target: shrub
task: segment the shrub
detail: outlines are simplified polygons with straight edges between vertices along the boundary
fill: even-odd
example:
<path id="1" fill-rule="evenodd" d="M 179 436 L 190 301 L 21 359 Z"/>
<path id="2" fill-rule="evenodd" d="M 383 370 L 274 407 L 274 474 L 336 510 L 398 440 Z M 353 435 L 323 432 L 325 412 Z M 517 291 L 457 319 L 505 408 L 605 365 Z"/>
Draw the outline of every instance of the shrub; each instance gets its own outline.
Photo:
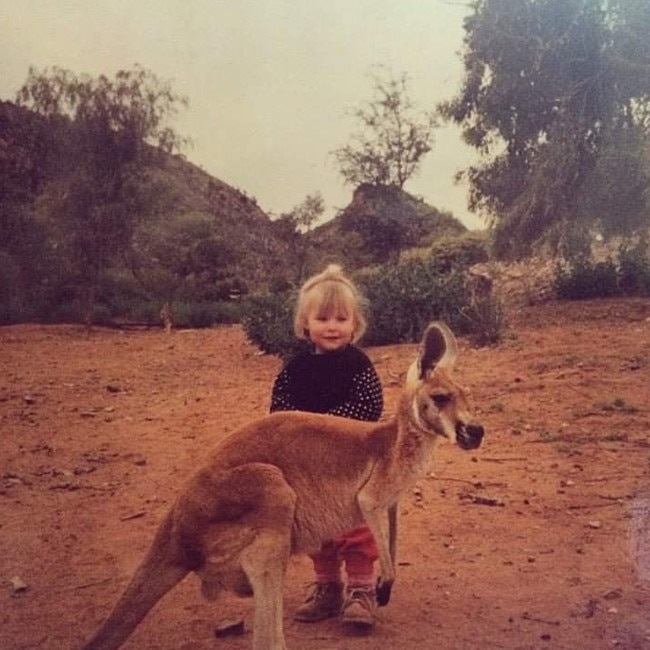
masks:
<path id="1" fill-rule="evenodd" d="M 612 259 L 610 258 L 603 262 L 593 262 L 585 256 L 580 256 L 570 261 L 566 266 L 557 266 L 554 284 L 556 294 L 560 299 L 575 300 L 613 296 L 619 293 L 617 268 Z"/>
<path id="2" fill-rule="evenodd" d="M 443 320 L 453 329 L 459 332 L 465 328 L 467 324 L 460 311 L 468 306 L 468 297 L 465 288 L 465 272 L 455 271 L 445 274 L 438 273 L 430 262 L 413 259 L 401 264 L 381 267 L 358 278 L 361 290 L 369 302 L 369 327 L 363 342 L 369 345 L 377 345 L 418 341 L 428 323 L 434 320 Z"/>
<path id="3" fill-rule="evenodd" d="M 439 273 L 432 261 L 414 258 L 401 263 L 380 266 L 357 273 L 354 279 L 368 304 L 367 308 L 368 328 L 363 341 L 364 345 L 379 345 L 419 341 L 427 325 L 434 320 L 445 321 L 457 334 L 469 334 L 480 344 L 491 343 L 500 339 L 504 328 L 503 312 L 499 301 L 491 294 L 478 298 L 467 291 L 467 273 L 461 270 Z M 291 292 L 254 296 L 247 300 L 242 323 L 248 339 L 263 351 L 287 358 L 305 347 L 304 342 L 298 341 L 293 332 L 293 312 L 296 296 Z"/>
<path id="4" fill-rule="evenodd" d="M 506 327 L 505 316 L 502 301 L 491 291 L 490 293 L 473 297 L 466 308 L 461 308 L 461 315 L 465 322 L 465 327 L 475 343 L 480 346 L 495 344 L 502 340 Z"/>
<path id="5" fill-rule="evenodd" d="M 240 322 L 243 310 L 241 303 L 225 301 L 202 301 L 200 302 L 174 302 L 172 305 L 174 327 L 201 328 L 206 328 L 211 327 L 216 324 L 232 324 Z M 157 314 L 156 322 L 161 321 Z"/>
<path id="6" fill-rule="evenodd" d="M 10 325 L 20 323 L 30 322 L 39 320 L 39 313 L 35 306 L 30 304 L 0 304 L 0 326 L 5 325 Z"/>
<path id="7" fill-rule="evenodd" d="M 650 294 L 650 261 L 647 254 L 647 247 L 644 242 L 642 242 L 632 247 L 622 247 L 619 251 L 619 260 L 618 277 L 620 292 L 626 295 L 640 295 L 644 296 Z"/>
<path id="8" fill-rule="evenodd" d="M 114 319 L 124 320 L 135 323 L 141 323 L 149 325 L 157 325 L 161 322 L 159 314 L 161 306 L 159 302 L 145 297 L 123 297 L 121 296 L 112 302 L 112 314 Z"/>
<path id="9" fill-rule="evenodd" d="M 296 338 L 293 332 L 293 311 L 295 303 L 295 294 L 288 292 L 252 296 L 248 297 L 244 304 L 244 310 L 241 322 L 248 339 L 265 353 L 274 354 L 286 359 L 305 347 L 305 343 Z"/>
<path id="10" fill-rule="evenodd" d="M 602 262 L 595 262 L 586 256 L 579 256 L 556 268 L 554 287 L 558 298 L 569 300 L 608 297 L 619 295 L 650 295 L 650 264 L 644 243 L 641 242 L 632 247 L 620 247 L 617 264 L 611 257 Z"/>
<path id="11" fill-rule="evenodd" d="M 455 237 L 444 237 L 433 244 L 429 250 L 430 261 L 438 271 L 445 273 L 455 269 L 466 268 L 475 264 L 487 262 L 489 260 L 488 241 L 484 233 L 467 232 Z"/>

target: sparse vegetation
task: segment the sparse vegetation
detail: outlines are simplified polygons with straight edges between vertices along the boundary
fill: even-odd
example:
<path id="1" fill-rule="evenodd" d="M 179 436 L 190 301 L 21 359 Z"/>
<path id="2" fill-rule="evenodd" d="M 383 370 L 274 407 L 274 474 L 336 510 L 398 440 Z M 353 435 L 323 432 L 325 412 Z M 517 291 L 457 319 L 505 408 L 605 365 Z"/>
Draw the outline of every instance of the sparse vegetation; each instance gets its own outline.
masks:
<path id="1" fill-rule="evenodd" d="M 252 296 L 246 301 L 244 314 L 241 321 L 248 339 L 266 353 L 277 355 L 284 359 L 304 348 L 304 343 L 296 338 L 293 332 L 293 312 L 296 296 L 292 291 Z"/>
<path id="2" fill-rule="evenodd" d="M 500 299 L 492 292 L 471 297 L 466 307 L 459 310 L 466 324 L 466 327 L 475 343 L 481 346 L 498 343 L 502 340 L 506 326 L 504 309 Z"/>
<path id="3" fill-rule="evenodd" d="M 579 255 L 562 264 L 557 264 L 554 284 L 557 297 L 561 299 L 574 300 L 629 295 L 650 296 L 650 259 L 645 245 L 639 244 L 632 247 L 622 247 L 617 257 L 610 256 L 605 261 L 595 261 L 585 255 Z"/>
<path id="4" fill-rule="evenodd" d="M 444 320 L 456 333 L 469 336 L 480 346 L 499 341 L 503 335 L 505 326 L 501 304 L 492 293 L 476 296 L 467 289 L 467 270 L 459 266 L 446 273 L 439 273 L 435 258 L 427 260 L 415 258 L 396 264 L 382 265 L 365 269 L 356 273 L 354 278 L 367 302 L 368 329 L 362 342 L 366 345 L 377 345 L 418 341 L 427 324 L 433 320 Z M 264 351 L 286 357 L 296 351 L 298 345 L 292 332 L 292 314 L 295 296 L 290 292 L 259 296 L 248 300 L 243 323 L 248 338 Z"/>
<path id="5" fill-rule="evenodd" d="M 594 262 L 583 255 L 572 260 L 565 266 L 558 265 L 555 280 L 555 290 L 558 298 L 572 300 L 614 296 L 618 293 L 617 272 L 615 264 L 611 258 L 602 262 Z"/>
<path id="6" fill-rule="evenodd" d="M 429 248 L 429 256 L 440 272 L 447 272 L 454 268 L 466 268 L 472 265 L 489 261 L 489 240 L 486 233 L 478 232 L 466 232 L 452 236 L 446 235 L 433 242 Z"/>

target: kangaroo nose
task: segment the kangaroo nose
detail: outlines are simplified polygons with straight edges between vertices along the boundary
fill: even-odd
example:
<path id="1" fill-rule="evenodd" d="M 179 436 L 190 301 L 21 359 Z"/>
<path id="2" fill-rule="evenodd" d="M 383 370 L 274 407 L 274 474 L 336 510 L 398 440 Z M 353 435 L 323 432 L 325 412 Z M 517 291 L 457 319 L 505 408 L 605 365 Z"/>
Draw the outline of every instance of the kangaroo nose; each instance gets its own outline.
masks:
<path id="1" fill-rule="evenodd" d="M 478 448 L 482 441 L 484 434 L 484 428 L 479 424 L 471 423 L 469 424 L 459 423 L 456 428 L 456 432 L 457 444 L 463 449 L 468 450 Z"/>

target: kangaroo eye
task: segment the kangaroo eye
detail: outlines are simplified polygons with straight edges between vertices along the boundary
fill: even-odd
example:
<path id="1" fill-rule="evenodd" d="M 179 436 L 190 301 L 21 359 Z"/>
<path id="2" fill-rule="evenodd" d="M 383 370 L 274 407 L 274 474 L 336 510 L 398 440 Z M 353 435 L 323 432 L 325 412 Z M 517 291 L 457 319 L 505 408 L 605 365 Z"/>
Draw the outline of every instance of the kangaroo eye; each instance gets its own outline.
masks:
<path id="1" fill-rule="evenodd" d="M 436 407 L 440 408 L 444 407 L 450 403 L 452 399 L 450 395 L 446 394 L 439 393 L 437 394 L 431 394 L 431 398 L 436 406 Z"/>

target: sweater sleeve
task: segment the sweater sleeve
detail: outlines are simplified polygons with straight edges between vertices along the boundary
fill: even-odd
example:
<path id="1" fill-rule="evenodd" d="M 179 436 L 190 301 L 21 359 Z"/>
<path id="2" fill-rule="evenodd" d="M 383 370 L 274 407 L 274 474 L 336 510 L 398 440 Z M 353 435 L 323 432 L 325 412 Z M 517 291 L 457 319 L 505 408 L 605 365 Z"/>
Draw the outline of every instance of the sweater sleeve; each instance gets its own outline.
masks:
<path id="1" fill-rule="evenodd" d="M 289 376 L 286 366 L 277 376 L 274 382 L 272 390 L 270 412 L 272 413 L 276 411 L 291 411 L 298 410 L 292 401 L 289 386 Z"/>
<path id="2" fill-rule="evenodd" d="M 350 392 L 347 400 L 339 404 L 328 412 L 330 414 L 355 419 L 369 421 L 379 421 L 383 408 L 383 393 L 380 380 L 373 366 L 370 365 L 353 378 Z"/>

